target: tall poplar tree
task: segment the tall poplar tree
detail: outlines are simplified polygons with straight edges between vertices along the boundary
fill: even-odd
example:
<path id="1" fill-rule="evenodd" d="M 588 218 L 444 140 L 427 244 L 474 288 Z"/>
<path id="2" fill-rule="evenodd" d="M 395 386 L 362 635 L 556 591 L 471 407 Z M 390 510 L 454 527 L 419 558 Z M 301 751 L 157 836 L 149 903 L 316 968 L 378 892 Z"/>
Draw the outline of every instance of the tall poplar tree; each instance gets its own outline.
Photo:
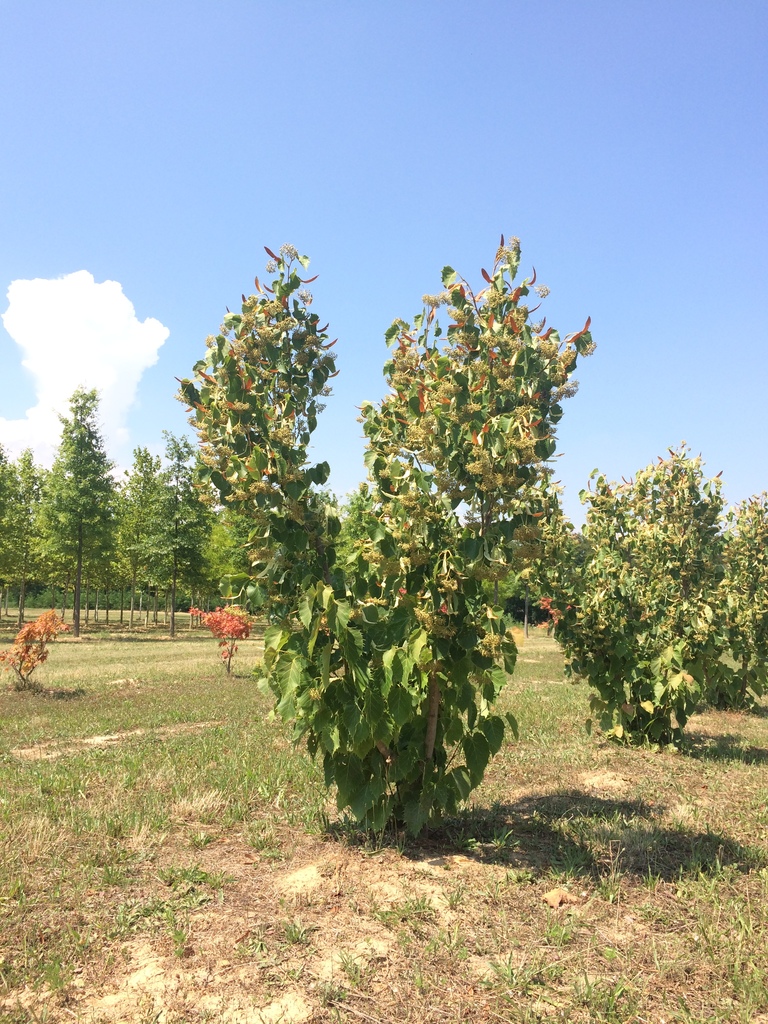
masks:
<path id="1" fill-rule="evenodd" d="M 73 612 L 73 636 L 80 636 L 80 598 L 84 567 L 100 559 L 109 548 L 114 520 L 114 482 L 111 475 L 112 464 L 107 455 L 98 422 L 98 394 L 95 390 L 76 389 L 70 400 L 70 415 L 60 417 L 62 424 L 61 442 L 45 490 L 43 510 L 46 534 L 51 548 L 73 558 L 75 565 Z"/>

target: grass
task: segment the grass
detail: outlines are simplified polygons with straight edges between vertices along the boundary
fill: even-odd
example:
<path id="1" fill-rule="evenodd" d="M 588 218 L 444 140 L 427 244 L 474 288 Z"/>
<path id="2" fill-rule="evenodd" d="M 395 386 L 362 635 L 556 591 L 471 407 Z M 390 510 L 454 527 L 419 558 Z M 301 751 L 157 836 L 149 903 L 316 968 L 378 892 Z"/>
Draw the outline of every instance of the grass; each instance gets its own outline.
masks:
<path id="1" fill-rule="evenodd" d="M 250 673 L 261 652 L 258 639 L 242 644 L 229 678 L 217 660 L 216 642 L 200 630 L 165 639 L 163 626 L 127 633 L 100 623 L 79 641 L 58 641 L 41 673 L 39 695 L 0 689 L 0 1023 L 28 1021 L 211 1020 L 401 1021 L 768 1022 L 768 714 L 701 713 L 690 722 L 688 752 L 676 756 L 619 748 L 584 733 L 588 693 L 564 681 L 557 645 L 536 633 L 526 642 L 502 702 L 520 721 L 521 740 L 506 744 L 464 813 L 413 841 L 399 834 L 374 840 L 334 813 L 317 766 L 291 747 Z M 568 899 L 553 909 L 541 897 L 559 888 Z M 2 623 L 0 646 L 8 644 L 15 630 Z"/>

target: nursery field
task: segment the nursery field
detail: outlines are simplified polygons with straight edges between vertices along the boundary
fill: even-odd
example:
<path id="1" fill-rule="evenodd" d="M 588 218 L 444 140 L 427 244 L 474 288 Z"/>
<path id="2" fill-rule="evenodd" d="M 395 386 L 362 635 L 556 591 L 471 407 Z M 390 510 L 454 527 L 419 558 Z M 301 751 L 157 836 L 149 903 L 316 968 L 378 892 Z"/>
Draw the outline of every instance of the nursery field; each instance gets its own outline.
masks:
<path id="1" fill-rule="evenodd" d="M 524 644 L 502 703 L 520 719 L 520 741 L 507 741 L 464 814 L 413 839 L 395 833 L 367 837 L 339 816 L 318 767 L 292 746 L 250 673 L 261 653 L 258 637 L 242 643 L 227 677 L 211 635 L 181 622 L 178 638 L 168 639 L 162 626 L 127 629 L 90 623 L 81 639 L 61 638 L 39 671 L 40 693 L 13 692 L 9 675 L 0 675 L 0 1023 L 52 1022 L 176 1024 L 207 1021 L 252 1024 L 287 1022 L 655 1022 L 768 1022 L 768 702 L 750 714 L 703 711 L 690 721 L 688 751 L 678 755 L 620 748 L 585 732 L 588 690 L 565 682 L 556 642 L 535 632 Z M 0 621 L 0 649 L 11 643 L 15 629 Z"/>

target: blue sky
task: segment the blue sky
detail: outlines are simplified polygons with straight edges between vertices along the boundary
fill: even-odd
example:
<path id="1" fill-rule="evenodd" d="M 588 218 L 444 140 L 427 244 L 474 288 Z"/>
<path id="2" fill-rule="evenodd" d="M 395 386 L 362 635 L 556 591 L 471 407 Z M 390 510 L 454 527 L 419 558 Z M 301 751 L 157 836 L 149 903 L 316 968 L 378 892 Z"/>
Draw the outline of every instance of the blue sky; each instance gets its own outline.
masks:
<path id="1" fill-rule="evenodd" d="M 614 478 L 631 473 L 685 438 L 713 475 L 722 470 L 730 502 L 768 488 L 766 283 L 768 267 L 768 4 L 757 2 L 495 2 L 295 2 L 142 0 L 0 0 L 0 311 L 9 330 L 0 329 L 0 442 L 16 449 L 28 439 L 48 459 L 56 437 L 41 438 L 43 405 L 70 387 L 72 372 L 102 386 L 112 456 L 126 466 L 137 443 L 160 450 L 162 429 L 186 430 L 184 409 L 174 401 L 175 378 L 187 376 L 227 306 L 235 308 L 267 261 L 262 246 L 290 242 L 313 258 L 315 308 L 337 337 L 339 376 L 316 437 L 316 453 L 333 465 L 332 487 L 342 494 L 364 477 L 357 405 L 383 394 L 384 331 L 394 317 L 417 313 L 423 292 L 439 290 L 439 270 L 448 262 L 473 282 L 491 261 L 501 232 L 521 237 L 524 260 L 552 290 L 542 310 L 563 335 L 580 329 L 589 314 L 598 351 L 580 367 L 581 392 L 567 403 L 559 433 L 560 469 L 569 512 L 579 518 L 578 492 L 595 466 Z M 60 297 L 77 283 L 86 297 L 78 319 Z"/>

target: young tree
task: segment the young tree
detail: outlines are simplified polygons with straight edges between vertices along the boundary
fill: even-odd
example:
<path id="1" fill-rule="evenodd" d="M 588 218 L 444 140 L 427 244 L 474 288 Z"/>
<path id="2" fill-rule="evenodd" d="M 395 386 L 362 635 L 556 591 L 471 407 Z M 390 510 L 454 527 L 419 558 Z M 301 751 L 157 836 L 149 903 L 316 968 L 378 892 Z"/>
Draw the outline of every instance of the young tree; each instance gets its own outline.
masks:
<path id="1" fill-rule="evenodd" d="M 98 396 L 96 390 L 77 389 L 70 399 L 70 416 L 60 417 L 62 424 L 61 442 L 44 493 L 43 510 L 44 530 L 49 547 L 61 557 L 71 558 L 74 565 L 73 636 L 80 636 L 80 611 L 83 568 L 97 561 L 111 547 L 114 518 L 114 482 L 111 475 L 112 464 L 107 455 L 98 424 Z"/>
<path id="2" fill-rule="evenodd" d="M 25 624 L 18 633 L 11 648 L 0 653 L 0 663 L 5 663 L 5 667 L 15 672 L 15 681 L 14 688 L 18 690 L 35 690 L 39 688 L 31 677 L 36 668 L 47 660 L 49 652 L 47 647 L 48 643 L 56 639 L 59 633 L 70 630 L 52 609 L 40 616 L 33 622 Z"/>
<path id="3" fill-rule="evenodd" d="M 195 366 L 195 381 L 182 381 L 182 395 L 194 409 L 209 478 L 225 500 L 254 504 L 260 511 L 262 554 L 246 587 L 251 601 L 275 594 L 275 623 L 265 634 L 265 669 L 280 713 L 323 759 L 327 782 L 337 784 L 338 802 L 370 827 L 381 828 L 393 816 L 415 833 L 430 819 L 454 810 L 481 780 L 489 758 L 501 745 L 506 721 L 491 708 L 515 660 L 515 645 L 502 612 L 488 599 L 484 585 L 513 572 L 515 543 L 547 510 L 548 460 L 555 450 L 554 432 L 578 357 L 593 349 L 588 326 L 563 343 L 554 330 L 530 324 L 527 299 L 536 277 L 514 285 L 521 255 L 515 238 L 498 249 L 485 290 L 476 294 L 450 267 L 443 270 L 444 293 L 425 297 L 425 307 L 412 324 L 397 319 L 385 335 L 393 353 L 384 370 L 391 390 L 380 406 L 362 403 L 370 484 L 359 511 L 368 533 L 342 568 L 335 563 L 339 519 L 317 490 L 328 479 L 328 464 L 308 465 L 307 448 L 334 365 L 326 335 L 308 306 L 297 266 L 309 262 L 288 245 L 272 260 L 276 275 L 268 294 L 243 300 L 242 313 L 226 316 L 220 336 L 208 340 L 208 358 Z M 435 317 L 440 305 L 447 305 L 450 322 L 445 336 Z"/>
<path id="4" fill-rule="evenodd" d="M 638 473 L 632 482 L 615 485 L 599 474 L 581 499 L 589 506 L 583 533 L 590 554 L 580 565 L 576 559 L 578 549 L 566 528 L 561 530 L 558 549 L 550 547 L 548 585 L 560 613 L 556 634 L 564 647 L 569 673 L 587 680 L 593 689 L 590 705 L 605 733 L 623 741 L 679 746 L 686 721 L 698 701 L 715 690 L 724 670 L 724 606 L 721 600 L 723 545 L 720 524 L 723 506 L 719 479 L 705 481 L 700 458 L 691 458 L 684 446 Z"/>

